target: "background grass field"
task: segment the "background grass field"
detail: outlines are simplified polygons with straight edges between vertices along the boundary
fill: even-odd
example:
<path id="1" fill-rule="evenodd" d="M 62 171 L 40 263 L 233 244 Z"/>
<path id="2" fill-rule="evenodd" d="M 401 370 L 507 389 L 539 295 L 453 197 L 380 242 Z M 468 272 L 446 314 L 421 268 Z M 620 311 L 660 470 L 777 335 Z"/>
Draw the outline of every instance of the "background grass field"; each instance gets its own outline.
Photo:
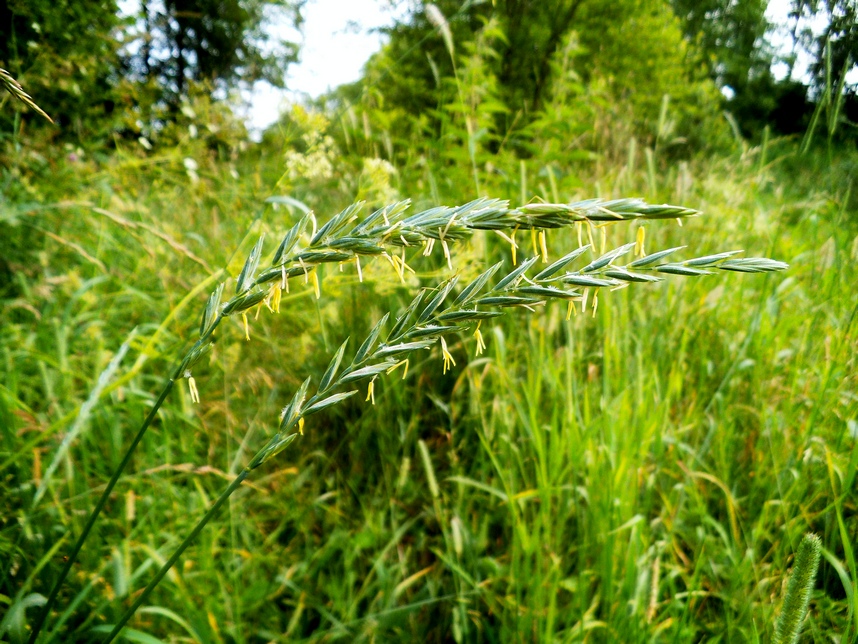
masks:
<path id="1" fill-rule="evenodd" d="M 736 249 L 789 262 L 787 273 L 677 278 L 600 295 L 598 310 L 567 319 L 564 305 L 514 312 L 481 327 L 489 348 L 478 358 L 470 333 L 449 344 L 457 365 L 444 376 L 438 350 L 413 360 L 407 378 L 386 377 L 376 387 L 374 406 L 357 397 L 308 420 L 306 435 L 250 479 L 133 620 L 128 642 L 396 641 L 721 642 L 768 641 L 794 554 L 804 532 L 819 533 L 825 550 L 804 635 L 811 642 L 855 641 L 858 573 L 853 548 L 858 531 L 854 490 L 858 459 L 856 155 L 836 149 L 800 154 L 796 140 L 774 140 L 756 148 L 740 140 L 720 154 L 681 159 L 630 144 L 596 160 L 561 163 L 556 155 L 467 161 L 411 159 L 388 168 L 360 149 L 336 151 L 316 141 L 297 158 L 277 147 L 282 131 L 264 144 L 226 154 L 189 138 L 149 155 L 130 144 L 111 153 L 42 157 L 24 148 L 5 173 L 1 224 L 10 238 L 10 276 L 0 306 L 0 433 L 0 548 L 4 638 L 20 641 L 48 589 L 81 525 L 177 357 L 190 345 L 207 293 L 230 274 L 234 279 L 259 232 L 271 232 L 270 244 L 298 219 L 294 208 L 264 204 L 271 195 L 288 194 L 310 205 L 322 222 L 359 197 L 372 206 L 408 196 L 417 208 L 464 203 L 480 193 L 520 202 L 630 196 L 698 208 L 706 214 L 679 227 L 673 221 L 646 224 L 648 251 L 688 244 L 685 257 Z M 410 262 L 417 272 L 404 286 L 383 260 L 365 266 L 362 284 L 351 267 L 324 269 L 320 299 L 296 279 L 278 314 L 251 317 L 249 342 L 238 318 L 222 326 L 212 358 L 194 370 L 202 401 L 193 405 L 183 381 L 163 408 L 70 576 L 47 630 L 58 641 L 88 641 L 101 625 L 113 623 L 217 494 L 276 428 L 278 413 L 307 375 L 317 380 L 346 336 L 357 342 L 386 311 L 399 311 L 420 286 L 450 275 L 439 249 L 431 257 Z M 480 234 L 453 253 L 453 269 L 467 277 L 509 254 L 509 245 L 496 235 Z M 549 233 L 551 259 L 579 246 L 574 229 Z M 616 224 L 605 232 L 610 247 L 635 240 L 636 225 Z M 530 255 L 528 236 L 520 234 L 521 254 Z"/>

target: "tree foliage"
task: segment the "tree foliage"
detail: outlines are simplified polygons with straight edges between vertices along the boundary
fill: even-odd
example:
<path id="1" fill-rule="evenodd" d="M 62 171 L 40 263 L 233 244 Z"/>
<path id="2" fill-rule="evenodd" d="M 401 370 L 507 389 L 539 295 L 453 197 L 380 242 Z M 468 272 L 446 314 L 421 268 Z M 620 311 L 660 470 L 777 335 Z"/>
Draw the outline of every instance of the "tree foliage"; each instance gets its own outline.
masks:
<path id="1" fill-rule="evenodd" d="M 806 49 L 811 55 L 812 61 L 810 71 L 814 88 L 819 91 L 828 84 L 834 87 L 838 86 L 850 72 L 854 73 L 858 68 L 858 0 L 793 0 L 791 12 L 791 17 L 794 22 L 794 36 L 797 45 Z M 853 97 L 858 93 L 858 79 L 850 83 L 843 81 L 844 91 Z M 817 29 L 812 28 L 814 24 L 823 26 Z"/>
<path id="2" fill-rule="evenodd" d="M 412 116 L 411 127 L 430 127 L 436 136 L 442 136 L 453 112 L 468 111 L 467 105 L 478 94 L 483 105 L 479 115 L 492 114 L 493 125 L 464 121 L 461 134 L 494 149 L 502 142 L 525 154 L 534 139 L 533 123 L 545 123 L 546 109 L 558 114 L 556 84 L 566 84 L 562 93 L 580 81 L 572 108 L 560 110 L 568 118 L 593 125 L 594 117 L 612 131 L 609 121 L 628 123 L 621 135 L 655 139 L 665 95 L 670 97 L 679 131 L 700 132 L 700 123 L 715 114 L 719 96 L 702 67 L 691 57 L 678 20 L 664 0 L 621 0 L 609 3 L 592 0 L 499 0 L 493 3 L 462 3 L 457 0 L 443 0 L 435 5 L 417 5 L 409 16 L 388 29 L 389 43 L 368 63 L 363 83 L 363 107 Z M 593 103 L 607 106 L 607 114 L 594 115 Z M 340 93 L 349 101 L 361 92 L 356 88 Z M 407 125 L 394 128 L 399 134 L 409 130 Z"/>
<path id="3" fill-rule="evenodd" d="M 685 37 L 697 46 L 701 58 L 712 76 L 721 87 L 729 87 L 736 95 L 744 95 L 753 79 L 766 75 L 772 63 L 774 54 L 766 39 L 771 26 L 766 16 L 767 0 L 671 0 L 671 6 L 681 21 Z"/>
<path id="4" fill-rule="evenodd" d="M 173 104 L 185 93 L 189 82 L 204 82 L 213 87 L 229 85 L 238 80 L 250 82 L 265 80 L 277 86 L 283 87 L 286 67 L 297 60 L 298 48 L 296 43 L 272 37 L 269 27 L 272 22 L 296 26 L 300 24 L 302 0 L 293 3 L 283 0 L 168 0 L 161 2 L 145 0 L 141 2 L 137 25 L 137 45 L 128 61 L 132 76 L 158 83 Z"/>
<path id="5" fill-rule="evenodd" d="M 47 112 L 53 116 L 63 130 L 83 134 L 94 121 L 111 112 L 114 107 L 112 88 L 116 81 L 119 19 L 116 0 L 0 0 L 0 67 L 8 69 Z M 3 109 L 0 116 L 3 131 L 9 131 L 14 113 L 11 109 Z M 34 115 L 33 124 L 40 124 L 41 118 Z"/>
<path id="6" fill-rule="evenodd" d="M 0 0 L 0 65 L 20 80 L 49 114 L 56 116 L 61 136 L 95 140 L 112 130 L 147 118 L 153 106 L 169 106 L 168 118 L 175 118 L 182 98 L 187 96 L 192 85 L 221 93 L 239 81 L 253 82 L 261 79 L 283 87 L 287 65 L 297 60 L 298 44 L 274 37 L 272 25 L 282 28 L 300 26 L 302 0 L 142 0 L 137 16 L 122 15 L 116 0 Z M 9 131 L 14 112 L 3 111 L 4 131 Z M 125 112 L 126 119 L 107 118 Z M 36 119 L 27 119 L 34 125 L 40 125 Z"/>

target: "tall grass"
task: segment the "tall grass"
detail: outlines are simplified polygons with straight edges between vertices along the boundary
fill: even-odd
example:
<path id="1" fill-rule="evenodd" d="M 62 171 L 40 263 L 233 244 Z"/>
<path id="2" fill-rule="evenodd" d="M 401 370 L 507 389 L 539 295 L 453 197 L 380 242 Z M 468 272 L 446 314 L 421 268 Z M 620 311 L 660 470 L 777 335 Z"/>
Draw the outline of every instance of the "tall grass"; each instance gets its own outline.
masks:
<path id="1" fill-rule="evenodd" d="M 854 355 L 856 233 L 848 157 L 806 179 L 792 172 L 792 145 L 774 140 L 764 152 L 746 145 L 728 158 L 671 163 L 654 152 L 644 165 L 627 152 L 628 165 L 588 170 L 539 158 L 477 170 L 482 188 L 504 198 L 557 194 L 556 202 L 579 200 L 582 183 L 602 197 L 643 193 L 650 202 L 686 203 L 708 213 L 679 227 L 648 223 L 645 244 L 650 251 L 690 242 L 702 254 L 741 247 L 791 263 L 785 276 L 716 275 L 601 293 L 598 307 L 568 319 L 563 305 L 482 322 L 487 351 L 476 357 L 472 331 L 445 337 L 455 367 L 444 374 L 440 353 L 418 352 L 409 364 L 409 379 L 377 382 L 374 407 L 356 396 L 321 411 L 300 441 L 239 488 L 142 605 L 125 637 L 208 642 L 376 640 L 765 641 L 773 635 L 786 572 L 805 532 L 819 533 L 823 557 L 804 630 L 815 641 L 855 636 L 854 484 L 857 465 Z M 24 640 L 71 544 L 103 489 L 140 421 L 153 407 L 160 378 L 186 350 L 205 296 L 224 278 L 212 266 L 237 276 L 260 233 L 280 233 L 297 219 L 283 211 L 257 209 L 283 171 L 278 157 L 212 160 L 201 147 L 191 143 L 145 160 L 128 149 L 109 159 L 59 163 L 50 183 L 31 174 L 34 198 L 5 201 L 2 221 L 13 234 L 30 225 L 44 231 L 31 264 L 19 264 L 11 295 L 2 300 L 0 419 L 5 512 L 0 527 L 2 627 L 5 638 Z M 419 284 L 441 283 L 449 269 L 439 247 L 402 285 L 386 263 L 364 265 L 364 284 L 353 269 L 321 268 L 322 299 L 299 277 L 280 302 L 281 314 L 249 319 L 251 342 L 245 342 L 242 318 L 224 320 L 212 352 L 194 368 L 201 403 L 195 406 L 185 385 L 160 409 L 61 593 L 42 641 L 84 641 L 105 635 L 140 596 L 139 591 L 272 434 L 278 413 L 310 373 L 318 383 L 345 337 L 366 338 L 385 312 L 402 310 Z M 442 166 L 398 167 L 395 190 L 415 197 L 415 211 L 432 202 L 433 185 L 453 202 L 469 201 L 474 177 L 446 176 Z M 327 192 L 296 179 L 293 194 L 323 213 L 351 200 L 360 173 L 344 158 Z M 511 248 L 501 237 L 474 236 L 453 259 L 463 284 Z M 579 247 L 575 232 L 548 237 L 553 260 Z M 46 484 L 46 469 L 69 429 L 78 435 Z M 522 259 L 532 254 L 530 238 L 518 231 Z M 606 233 L 606 249 L 625 243 L 612 228 Z M 195 183 L 183 159 L 197 159 Z M 110 365 L 127 342 L 125 359 Z"/>

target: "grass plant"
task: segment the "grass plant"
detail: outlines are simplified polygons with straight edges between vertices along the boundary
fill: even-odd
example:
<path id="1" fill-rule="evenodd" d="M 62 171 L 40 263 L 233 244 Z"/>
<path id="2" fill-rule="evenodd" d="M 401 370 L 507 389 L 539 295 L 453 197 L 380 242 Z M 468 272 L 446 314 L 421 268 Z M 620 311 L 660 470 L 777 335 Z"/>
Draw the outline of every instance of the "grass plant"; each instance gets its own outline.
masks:
<path id="1" fill-rule="evenodd" d="M 202 316 L 198 340 L 177 365 L 96 503 L 44 605 L 28 641 L 35 642 L 62 586 L 99 515 L 134 452 L 178 378 L 188 378 L 192 401 L 200 402 L 191 370 L 212 346 L 215 331 L 226 316 L 241 313 L 248 334 L 247 310 L 264 305 L 278 312 L 283 291 L 288 292 L 288 280 L 302 275 L 306 281 L 312 280 L 318 298 L 320 286 L 315 267 L 327 263 L 354 262 L 360 276 L 360 256 L 383 255 L 402 279 L 409 268 L 403 250 L 420 244 L 428 256 L 437 241 L 452 269 L 449 244 L 462 240 L 476 230 L 513 231 L 512 236 L 500 233 L 511 245 L 514 265 L 516 256 L 515 232 L 521 228 L 532 231 L 543 261 L 549 260 L 544 230 L 585 223 L 676 218 L 697 214 L 694 210 L 667 205 L 651 206 L 637 200 L 593 200 L 568 204 L 533 204 L 511 209 L 502 201 L 481 199 L 457 208 L 435 208 L 406 217 L 408 202 L 400 202 L 377 210 L 354 226 L 361 203 L 346 208 L 318 229 L 309 213 L 287 232 L 274 254 L 270 267 L 258 274 L 264 237 L 254 246 L 236 280 L 235 296 L 222 305 L 223 283 L 211 294 Z M 335 380 L 345 348 L 344 342 L 323 376 L 316 394 L 304 403 L 310 382 L 308 378 L 284 410 L 279 430 L 231 483 L 162 568 L 104 641 L 112 641 L 205 525 L 251 472 L 287 446 L 298 436 L 291 430 L 303 427 L 304 417 L 347 399 L 357 391 L 329 393 L 346 384 L 370 378 L 368 398 L 374 401 L 373 384 L 378 375 L 401 367 L 407 372 L 409 354 L 441 342 L 445 371 L 454 360 L 447 347 L 445 335 L 466 329 L 462 324 L 500 315 L 477 307 L 532 307 L 550 299 L 568 300 L 570 316 L 577 300 L 586 310 L 589 289 L 593 289 L 592 306 L 595 314 L 598 288 L 621 288 L 637 282 L 657 282 L 663 278 L 651 273 L 697 276 L 710 274 L 710 269 L 761 274 L 786 268 L 782 262 L 757 258 L 736 259 L 733 251 L 677 262 L 661 262 L 678 248 L 648 254 L 621 267 L 614 262 L 635 248 L 643 255 L 643 235 L 637 241 L 602 254 L 578 271 L 562 271 L 591 247 L 586 245 L 568 254 L 530 278 L 525 274 L 541 257 L 528 259 L 499 281 L 486 296 L 477 297 L 501 264 L 496 264 L 463 289 L 452 306 L 435 315 L 457 280 L 443 282 L 432 296 L 417 295 L 380 347 L 372 352 L 387 314 L 374 328 L 344 372 Z M 311 220 L 314 224 L 305 248 L 294 250 Z M 403 249 L 401 257 L 385 250 L 391 246 Z M 415 323 L 409 326 L 412 313 L 421 309 Z M 556 285 L 584 288 L 584 292 L 560 288 Z M 477 327 L 478 349 L 483 344 Z"/>
<path id="2" fill-rule="evenodd" d="M 61 587 L 40 642 L 103 639 L 137 608 L 126 641 L 765 641 L 774 636 L 781 582 L 805 533 L 816 531 L 824 548 L 803 635 L 812 642 L 855 635 L 855 502 L 851 495 L 856 473 L 854 192 L 850 156 L 796 155 L 790 142 L 769 140 L 764 150 L 743 143 L 732 156 L 672 161 L 652 152 L 643 165 L 634 146 L 617 155 L 627 166 L 601 163 L 593 169 L 538 157 L 479 171 L 479 185 L 489 193 L 526 202 L 536 192 L 562 204 L 516 208 L 492 200 L 426 215 L 436 193 L 467 202 L 475 178 L 420 160 L 398 166 L 394 187 L 413 197 L 428 237 L 360 237 L 358 218 L 310 246 L 328 221 L 316 226 L 307 218 L 294 248 L 277 263 L 243 270 L 244 259 L 263 231 L 270 240 L 281 221 L 270 223 L 249 205 L 261 202 L 282 173 L 282 159 L 254 151 L 244 160 L 212 160 L 193 141 L 145 159 L 123 149 L 109 159 L 56 164 L 49 181 L 27 174 L 5 195 L 2 224 L 12 232 L 36 224 L 44 233 L 1 305 L 0 474 L 9 511 L 0 517 L 0 629 L 10 641 L 25 641 L 106 482 L 121 464 L 141 418 L 153 419 Z M 650 264 L 615 235 L 620 226 L 590 225 L 561 202 L 576 203 L 584 185 L 603 198 L 639 193 L 652 202 L 690 203 L 709 215 L 683 218 L 684 228 L 639 218 L 647 247 L 673 249 L 688 237 L 707 257 L 675 262 L 677 251 Z M 406 309 L 423 288 L 406 330 L 452 279 L 444 244 L 458 278 L 428 317 L 438 334 L 394 342 L 396 320 L 383 321 L 363 360 L 342 343 L 344 337 L 370 339 L 384 314 Z M 359 184 L 345 159 L 328 185 L 294 182 L 293 199 L 310 202 L 319 213 L 352 200 Z M 761 254 L 790 260 L 791 271 L 773 279 L 770 275 L 718 275 L 718 268 L 776 268 L 716 252 L 726 248 L 759 248 Z M 190 312 L 224 275 L 209 267 L 223 265 L 246 289 L 204 308 L 202 336 L 189 328 Z M 516 298 L 447 310 L 502 255 L 517 258 L 487 278 L 477 298 Z M 150 392 L 191 368 L 201 401 L 194 404 L 188 386 L 175 387 L 162 403 Z M 498 314 L 502 303 L 544 308 L 537 314 L 438 321 L 440 315 Z M 544 238 L 552 259 L 543 261 L 539 230 L 527 230 L 535 217 L 567 224 Z M 704 278 L 615 287 L 673 272 L 713 272 Z M 500 233 L 457 224 L 480 222 L 480 210 L 506 223 Z M 410 378 L 382 386 L 388 369 L 408 359 Z M 285 398 L 293 400 L 273 437 L 265 429 Z M 188 345 L 185 337 L 201 338 L 218 320 L 215 345 Z M 570 298 L 578 313 L 567 319 L 569 305 L 540 307 L 539 301 Z M 554 275 L 540 277 L 555 257 L 569 259 Z M 301 447 L 270 456 L 297 432 Z M 357 380 L 335 383 L 370 366 L 357 396 Z M 174 357 L 207 351 L 193 366 Z M 110 366 L 126 344 L 128 365 Z M 267 461 L 237 484 L 250 462 Z M 279 294 L 281 315 L 264 313 Z M 65 450 L 51 477 L 44 466 Z M 246 313 L 253 342 L 227 340 L 244 337 Z M 274 289 L 287 269 L 290 290 Z M 486 349 L 476 356 L 476 323 Z M 410 210 L 391 216 L 404 229 Z M 595 203 L 577 212 L 605 215 Z M 511 271 L 524 272 L 492 292 Z M 211 517 L 206 530 L 196 530 L 201 516 Z M 186 158 L 198 160 L 194 182 Z"/>

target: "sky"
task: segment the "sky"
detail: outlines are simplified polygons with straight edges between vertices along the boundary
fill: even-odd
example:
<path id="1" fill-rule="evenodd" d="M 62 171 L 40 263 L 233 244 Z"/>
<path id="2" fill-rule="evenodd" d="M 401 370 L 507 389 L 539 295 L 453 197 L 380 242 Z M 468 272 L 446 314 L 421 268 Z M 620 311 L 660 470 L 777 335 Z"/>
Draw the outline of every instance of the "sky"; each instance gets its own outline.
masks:
<path id="1" fill-rule="evenodd" d="M 288 91 L 277 90 L 266 83 L 257 83 L 252 92 L 246 94 L 249 104 L 248 119 L 251 129 L 258 132 L 274 122 L 284 107 L 305 95 L 315 98 L 323 93 L 340 85 L 358 80 L 364 65 L 372 54 L 381 48 L 383 35 L 374 30 L 392 23 L 395 17 L 403 15 L 403 9 L 393 10 L 385 0 L 309 0 L 303 10 L 304 22 L 301 39 L 300 63 L 290 66 L 287 76 Z M 294 29 L 285 28 L 283 37 L 295 38 Z"/>

